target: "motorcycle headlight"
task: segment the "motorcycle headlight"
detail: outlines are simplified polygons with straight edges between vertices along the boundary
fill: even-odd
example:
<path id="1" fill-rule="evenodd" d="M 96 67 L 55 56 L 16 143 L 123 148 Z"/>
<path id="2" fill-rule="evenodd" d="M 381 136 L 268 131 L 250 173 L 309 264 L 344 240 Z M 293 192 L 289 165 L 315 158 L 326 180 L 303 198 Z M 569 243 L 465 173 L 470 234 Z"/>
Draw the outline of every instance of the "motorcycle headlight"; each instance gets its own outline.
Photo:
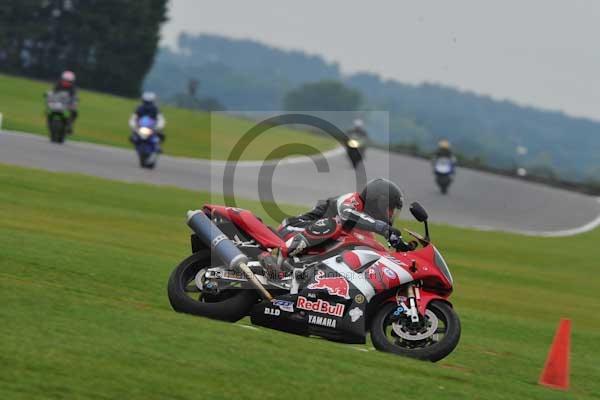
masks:
<path id="1" fill-rule="evenodd" d="M 358 148 L 360 146 L 360 142 L 358 140 L 354 139 L 349 139 L 347 143 L 348 147 L 353 148 Z"/>
<path id="2" fill-rule="evenodd" d="M 151 128 L 145 127 L 140 127 L 138 131 L 139 136 L 145 139 L 152 135 L 153 131 Z"/>

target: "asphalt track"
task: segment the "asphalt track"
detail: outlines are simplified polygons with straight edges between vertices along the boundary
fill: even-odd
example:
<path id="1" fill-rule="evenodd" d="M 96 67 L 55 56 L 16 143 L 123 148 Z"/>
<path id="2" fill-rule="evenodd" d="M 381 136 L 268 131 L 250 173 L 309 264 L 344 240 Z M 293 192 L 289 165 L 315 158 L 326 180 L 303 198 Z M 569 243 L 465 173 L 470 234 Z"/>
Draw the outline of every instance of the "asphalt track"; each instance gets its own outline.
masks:
<path id="1" fill-rule="evenodd" d="M 339 148 L 325 153 L 320 165 L 325 165 L 320 173 L 313 159 L 302 156 L 285 159 L 279 162 L 238 162 L 233 175 L 225 162 L 161 156 L 156 170 L 151 171 L 139 169 L 136 155 L 132 150 L 72 141 L 59 145 L 51 144 L 45 136 L 2 131 L 0 135 L 0 163 L 39 168 L 52 171 L 80 173 L 129 182 L 140 182 L 222 193 L 224 176 L 230 176 L 236 197 L 256 199 L 268 197 L 270 190 L 277 202 L 310 206 L 318 199 L 355 190 L 358 179 L 343 151 Z M 456 179 L 447 196 L 441 195 L 435 186 L 429 163 L 425 160 L 368 149 L 364 172 L 367 179 L 380 176 L 389 177 L 401 186 L 409 202 L 416 200 L 425 206 L 433 222 L 489 230 L 499 230 L 539 236 L 566 236 L 591 230 L 600 224 L 600 203 L 597 198 L 563 190 L 463 168 L 458 169 Z M 409 218 L 406 211 L 403 218 Z M 201 206 L 192 204 L 190 208 Z"/>

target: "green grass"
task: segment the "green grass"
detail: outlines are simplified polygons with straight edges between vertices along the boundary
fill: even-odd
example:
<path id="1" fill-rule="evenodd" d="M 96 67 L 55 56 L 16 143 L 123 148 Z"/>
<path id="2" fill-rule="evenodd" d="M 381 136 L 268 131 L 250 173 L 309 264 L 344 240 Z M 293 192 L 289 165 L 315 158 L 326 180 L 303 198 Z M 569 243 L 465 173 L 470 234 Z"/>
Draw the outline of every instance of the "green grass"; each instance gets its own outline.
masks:
<path id="1" fill-rule="evenodd" d="M 451 356 L 435 365 L 373 351 L 363 353 L 352 346 L 261 329 L 257 331 L 243 327 L 175 313 L 169 307 L 165 286 L 172 268 L 189 253 L 184 213 L 208 200 L 210 195 L 169 188 L 120 183 L 77 175 L 59 174 L 0 165 L 0 341 L 0 398 L 5 399 L 230 399 L 385 398 L 422 399 L 531 399 L 600 398 L 600 248 L 600 230 L 572 238 L 545 239 L 433 226 L 432 234 L 453 269 L 457 287 L 452 299 L 464 325 L 461 343 Z M 566 393 L 549 390 L 536 384 L 558 321 L 563 315 L 573 319 L 572 356 L 572 389 Z M 255 202 L 240 202 L 240 206 L 260 210 Z"/>
<path id="2" fill-rule="evenodd" d="M 226 159 L 232 148 L 244 133 L 254 125 L 252 121 L 223 115 L 192 111 L 166 106 L 161 109 L 167 120 L 166 132 L 168 137 L 164 145 L 165 154 L 198 158 Z M 130 147 L 128 121 L 138 101 L 134 100 L 83 90 L 80 93 L 80 115 L 76 125 L 76 134 L 69 139 L 86 141 L 122 147 Z M 42 95 L 51 87 L 50 83 L 29 80 L 0 74 L 0 111 L 3 115 L 3 128 L 46 135 L 47 131 L 44 112 L 45 104 Z M 269 130 L 254 141 L 243 154 L 243 159 L 252 160 L 264 160 L 272 150 L 289 143 L 305 143 L 323 151 L 334 147 L 334 142 L 326 137 L 281 127 Z"/>

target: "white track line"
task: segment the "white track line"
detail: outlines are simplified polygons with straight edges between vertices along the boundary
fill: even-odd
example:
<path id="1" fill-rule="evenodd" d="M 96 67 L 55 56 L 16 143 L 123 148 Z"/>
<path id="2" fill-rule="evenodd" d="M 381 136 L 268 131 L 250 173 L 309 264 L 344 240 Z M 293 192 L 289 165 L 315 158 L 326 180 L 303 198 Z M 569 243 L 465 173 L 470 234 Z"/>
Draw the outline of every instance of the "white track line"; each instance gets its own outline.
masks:
<path id="1" fill-rule="evenodd" d="M 521 230 L 505 228 L 497 228 L 484 225 L 474 225 L 447 224 L 445 225 L 468 229 L 473 229 L 488 232 L 501 232 L 513 234 L 517 234 L 526 236 L 549 237 L 547 238 L 573 236 L 591 231 L 600 226 L 600 213 L 593 220 L 581 226 L 569 229 L 549 231 L 543 231 Z M 595 200 L 600 204 L 600 196 Z"/>
<path id="2" fill-rule="evenodd" d="M 516 231 L 516 233 L 520 233 L 524 235 L 546 237 L 561 237 L 572 236 L 588 232 L 600 226 L 600 213 L 595 219 L 579 227 L 569 229 L 554 231 Z M 595 199 L 600 204 L 600 197 Z"/>
<path id="3" fill-rule="evenodd" d="M 238 324 L 233 324 L 236 326 L 257 331 L 259 330 L 258 328 L 250 325 Z"/>

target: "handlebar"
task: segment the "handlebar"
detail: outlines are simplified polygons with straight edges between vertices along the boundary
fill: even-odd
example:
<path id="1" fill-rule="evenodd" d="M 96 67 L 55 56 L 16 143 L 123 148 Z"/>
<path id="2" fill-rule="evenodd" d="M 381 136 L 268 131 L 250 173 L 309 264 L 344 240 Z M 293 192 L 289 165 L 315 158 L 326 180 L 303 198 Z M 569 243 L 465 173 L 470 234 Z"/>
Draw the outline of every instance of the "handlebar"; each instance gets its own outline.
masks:
<path id="1" fill-rule="evenodd" d="M 415 241 L 407 242 L 406 243 L 400 235 L 395 235 L 397 234 L 392 233 L 389 238 L 388 240 L 391 246 L 398 251 L 406 252 L 407 251 L 412 251 L 416 249 L 418 245 L 419 244 Z"/>

